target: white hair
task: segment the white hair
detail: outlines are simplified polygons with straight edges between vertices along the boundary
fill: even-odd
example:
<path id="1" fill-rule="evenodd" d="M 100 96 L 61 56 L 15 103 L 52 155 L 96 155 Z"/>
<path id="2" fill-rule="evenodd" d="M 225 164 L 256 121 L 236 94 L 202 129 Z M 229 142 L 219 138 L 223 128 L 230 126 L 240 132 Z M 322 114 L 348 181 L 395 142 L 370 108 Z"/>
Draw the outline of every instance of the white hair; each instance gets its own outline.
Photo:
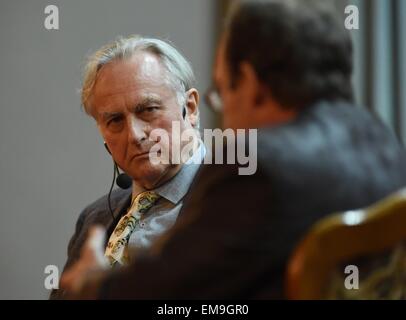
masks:
<path id="1" fill-rule="evenodd" d="M 120 37 L 108 44 L 102 47 L 88 58 L 84 71 L 83 82 L 81 93 L 81 99 L 84 109 L 87 114 L 91 114 L 91 108 L 89 101 L 99 71 L 101 67 L 115 60 L 119 60 L 131 57 L 137 51 L 144 51 L 154 53 L 160 60 L 166 69 L 168 83 L 172 86 L 176 93 L 180 105 L 184 107 L 186 99 L 185 92 L 194 87 L 195 83 L 194 73 L 190 64 L 172 45 L 165 41 L 153 38 L 146 38 L 136 35 L 126 37 Z"/>

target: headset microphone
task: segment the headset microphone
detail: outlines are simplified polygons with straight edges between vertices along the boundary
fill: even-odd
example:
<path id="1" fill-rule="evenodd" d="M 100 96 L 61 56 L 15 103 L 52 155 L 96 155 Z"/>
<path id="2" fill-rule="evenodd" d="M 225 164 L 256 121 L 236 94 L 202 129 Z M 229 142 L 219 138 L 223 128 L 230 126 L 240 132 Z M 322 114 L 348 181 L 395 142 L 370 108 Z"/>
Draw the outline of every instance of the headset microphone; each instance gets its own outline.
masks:
<path id="1" fill-rule="evenodd" d="M 122 189 L 126 189 L 130 188 L 132 184 L 132 180 L 130 176 L 124 173 L 122 173 L 118 175 L 116 181 L 117 186 L 118 186 Z M 117 168 L 117 165 L 116 166 Z M 118 172 L 118 169 L 117 170 Z"/>

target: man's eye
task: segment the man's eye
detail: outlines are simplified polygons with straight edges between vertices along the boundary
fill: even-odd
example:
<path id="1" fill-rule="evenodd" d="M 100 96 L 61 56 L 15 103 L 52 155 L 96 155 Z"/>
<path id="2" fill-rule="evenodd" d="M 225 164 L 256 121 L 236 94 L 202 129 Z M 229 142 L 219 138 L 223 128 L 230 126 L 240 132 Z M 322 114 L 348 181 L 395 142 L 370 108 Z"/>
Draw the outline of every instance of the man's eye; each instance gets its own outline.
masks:
<path id="1" fill-rule="evenodd" d="M 157 111 L 158 109 L 159 111 L 159 107 L 153 106 L 149 106 L 151 107 L 147 107 L 142 110 L 141 111 L 141 112 L 146 113 L 152 113 Z"/>
<path id="2" fill-rule="evenodd" d="M 121 120 L 121 117 L 113 117 L 115 118 L 110 118 L 112 119 L 108 120 L 107 125 L 113 124 L 117 124 L 121 122 L 122 118 Z"/>

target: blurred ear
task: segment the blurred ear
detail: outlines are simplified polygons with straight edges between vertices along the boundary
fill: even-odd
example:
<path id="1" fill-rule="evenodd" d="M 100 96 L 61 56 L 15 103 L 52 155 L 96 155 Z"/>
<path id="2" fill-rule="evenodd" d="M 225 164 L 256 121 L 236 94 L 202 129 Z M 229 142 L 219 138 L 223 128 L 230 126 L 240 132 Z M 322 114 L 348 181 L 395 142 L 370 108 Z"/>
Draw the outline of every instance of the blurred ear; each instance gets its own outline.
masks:
<path id="1" fill-rule="evenodd" d="M 250 100 L 251 104 L 255 107 L 260 107 L 264 105 L 267 99 L 268 95 L 268 91 L 265 85 L 260 82 L 254 69 L 252 65 L 246 62 L 242 62 L 240 67 L 240 71 L 239 88 L 244 91 Z"/>
<path id="2" fill-rule="evenodd" d="M 199 103 L 199 94 L 197 90 L 198 89 L 192 88 L 186 92 L 186 100 L 185 104 L 186 108 L 186 117 L 194 129 L 195 128 L 196 128 L 198 124 L 199 120 L 199 111 L 198 107 Z"/>

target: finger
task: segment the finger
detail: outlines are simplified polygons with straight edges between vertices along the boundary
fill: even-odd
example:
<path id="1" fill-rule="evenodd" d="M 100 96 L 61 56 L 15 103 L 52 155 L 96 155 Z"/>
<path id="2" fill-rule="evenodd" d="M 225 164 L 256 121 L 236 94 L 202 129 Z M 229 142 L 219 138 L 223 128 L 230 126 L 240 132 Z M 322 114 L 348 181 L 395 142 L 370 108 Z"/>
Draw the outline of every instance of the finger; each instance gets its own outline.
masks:
<path id="1" fill-rule="evenodd" d="M 94 226 L 90 228 L 87 245 L 91 248 L 96 251 L 103 251 L 104 243 L 105 243 L 106 233 L 104 228 L 100 226 Z"/>
<path id="2" fill-rule="evenodd" d="M 101 226 L 95 226 L 90 229 L 88 238 L 86 244 L 87 249 L 86 250 L 90 251 L 90 253 L 96 260 L 97 264 L 101 266 L 102 267 L 106 267 L 108 264 L 107 260 L 104 255 L 105 245 L 106 233 L 105 229 Z"/>

